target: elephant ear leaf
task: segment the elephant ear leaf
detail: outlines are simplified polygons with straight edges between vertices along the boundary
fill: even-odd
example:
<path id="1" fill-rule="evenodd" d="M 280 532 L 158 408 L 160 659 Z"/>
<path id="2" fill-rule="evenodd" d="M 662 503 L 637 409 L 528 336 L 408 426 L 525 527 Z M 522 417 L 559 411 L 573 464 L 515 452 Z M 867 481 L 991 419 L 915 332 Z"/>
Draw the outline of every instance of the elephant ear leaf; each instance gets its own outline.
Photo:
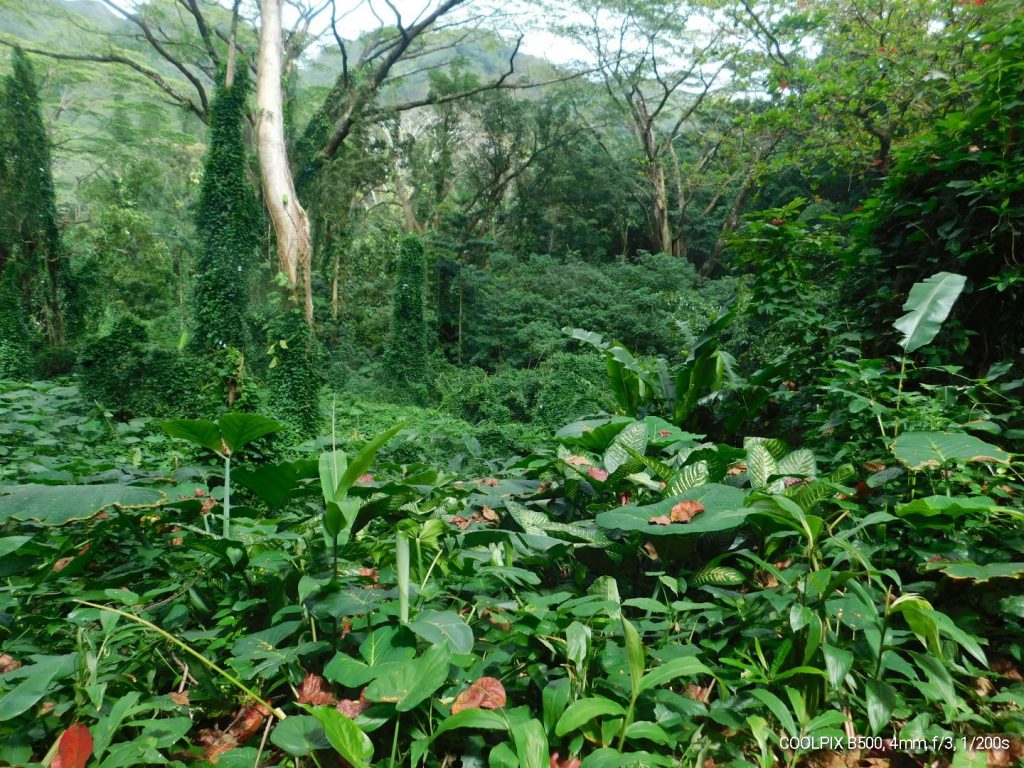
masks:
<path id="1" fill-rule="evenodd" d="M 346 467 L 335 494 L 335 500 L 341 499 L 355 483 L 358 478 L 369 470 L 379 449 L 405 428 L 407 424 L 401 423 L 375 437 L 358 451 Z"/>
<path id="2" fill-rule="evenodd" d="M 280 430 L 283 425 L 276 421 L 267 417 L 250 413 L 229 413 L 220 417 L 219 422 L 220 432 L 225 443 L 232 453 L 236 452 L 249 443 L 259 438 Z"/>
<path id="3" fill-rule="evenodd" d="M 161 426 L 165 433 L 174 438 L 183 439 L 206 448 L 217 453 L 221 453 L 222 449 L 221 431 L 214 422 L 204 419 L 179 419 L 162 422 Z"/>
<path id="4" fill-rule="evenodd" d="M 908 354 L 931 343 L 936 336 L 966 284 L 966 278 L 961 275 L 945 272 L 940 272 L 914 285 L 903 308 L 907 313 L 893 323 L 894 328 L 904 334 L 899 344 Z"/>

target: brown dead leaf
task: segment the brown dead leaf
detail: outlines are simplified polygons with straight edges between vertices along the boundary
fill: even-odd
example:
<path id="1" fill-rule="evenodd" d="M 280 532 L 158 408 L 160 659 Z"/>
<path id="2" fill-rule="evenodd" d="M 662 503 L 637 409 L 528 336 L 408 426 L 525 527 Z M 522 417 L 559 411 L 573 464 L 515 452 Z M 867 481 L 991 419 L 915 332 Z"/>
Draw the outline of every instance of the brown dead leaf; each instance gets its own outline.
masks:
<path id="1" fill-rule="evenodd" d="M 985 677 L 974 678 L 973 685 L 976 694 L 982 697 L 993 695 L 997 689 L 991 680 Z"/>
<path id="2" fill-rule="evenodd" d="M 244 743 L 261 729 L 270 712 L 263 705 L 258 705 L 243 707 L 227 730 L 227 734 L 234 738 L 238 744 Z"/>
<path id="3" fill-rule="evenodd" d="M 649 524 L 668 526 L 672 523 L 668 516 L 663 514 L 659 516 L 649 518 Z"/>
<path id="4" fill-rule="evenodd" d="M 702 686 L 695 684 L 686 684 L 684 691 L 684 695 L 692 700 L 705 703 L 709 701 L 712 686 Z"/>
<path id="5" fill-rule="evenodd" d="M 171 692 L 169 696 L 173 703 L 179 706 L 187 707 L 190 703 L 190 700 L 188 691 L 182 691 L 180 692 Z"/>
<path id="6" fill-rule="evenodd" d="M 686 523 L 692 520 L 695 516 L 704 512 L 705 508 L 702 503 L 692 500 L 687 500 L 679 503 L 672 507 L 670 514 L 670 520 L 674 523 Z"/>
<path id="7" fill-rule="evenodd" d="M 747 470 L 747 467 L 745 463 L 742 463 L 728 468 L 727 473 L 729 475 L 736 475 L 741 474 Z"/>
<path id="8" fill-rule="evenodd" d="M 376 568 L 365 567 L 360 569 L 358 575 L 364 577 L 370 578 L 373 583 L 379 583 L 379 574 Z"/>
<path id="9" fill-rule="evenodd" d="M 209 763 L 217 764 L 221 755 L 239 746 L 238 741 L 228 733 L 215 729 L 201 729 L 198 733 L 196 739 L 197 744 L 203 747 L 203 756 Z"/>
<path id="10" fill-rule="evenodd" d="M 482 485 L 489 487 L 498 487 L 499 483 L 499 480 L 495 478 L 485 478 L 480 481 Z"/>
<path id="11" fill-rule="evenodd" d="M 344 699 L 340 701 L 336 704 L 336 709 L 348 718 L 353 719 L 357 717 L 370 707 L 371 703 L 366 699 L 364 693 L 361 692 L 358 700 Z"/>
<path id="12" fill-rule="evenodd" d="M 0 674 L 4 674 L 19 668 L 23 665 L 21 662 L 16 660 L 11 656 L 7 654 L 0 654 Z"/>
<path id="13" fill-rule="evenodd" d="M 873 461 L 868 461 L 861 464 L 865 471 L 872 473 L 876 473 L 886 469 L 887 465 L 883 462 Z"/>
<path id="14" fill-rule="evenodd" d="M 461 529 L 464 529 L 468 527 L 470 523 L 470 520 L 460 515 L 456 515 L 450 519 L 450 523 L 456 526 Z"/>
<path id="15" fill-rule="evenodd" d="M 591 466 L 592 464 L 591 460 L 584 456 L 578 455 L 572 455 L 564 461 L 569 464 L 575 466 Z"/>
<path id="16" fill-rule="evenodd" d="M 324 690 L 325 682 L 324 678 L 314 673 L 308 673 L 304 679 L 297 692 L 297 702 L 300 704 L 307 704 L 313 706 L 318 706 L 325 705 L 332 706 L 337 702 L 335 698 L 329 691 Z"/>
<path id="17" fill-rule="evenodd" d="M 458 695 L 452 707 L 453 716 L 464 710 L 477 708 L 492 710 L 500 709 L 506 705 L 506 693 L 502 684 L 498 679 L 491 677 L 482 677 L 471 684 L 469 688 Z"/>
<path id="18" fill-rule="evenodd" d="M 498 514 L 491 508 L 485 505 L 484 505 L 482 509 L 481 516 L 484 521 L 491 522 L 499 522 L 500 518 Z"/>
<path id="19" fill-rule="evenodd" d="M 656 548 L 652 542 L 648 541 L 643 545 L 643 549 L 649 558 L 656 561 L 659 560 L 659 555 Z"/>
<path id="20" fill-rule="evenodd" d="M 65 569 L 74 559 L 74 556 L 69 556 L 58 559 L 53 565 L 52 570 L 54 573 L 58 573 Z"/>
<path id="21" fill-rule="evenodd" d="M 990 667 L 992 671 L 1013 682 L 1024 682 L 1024 678 L 1015 663 L 1010 659 L 1003 657 L 996 657 L 991 660 Z"/>

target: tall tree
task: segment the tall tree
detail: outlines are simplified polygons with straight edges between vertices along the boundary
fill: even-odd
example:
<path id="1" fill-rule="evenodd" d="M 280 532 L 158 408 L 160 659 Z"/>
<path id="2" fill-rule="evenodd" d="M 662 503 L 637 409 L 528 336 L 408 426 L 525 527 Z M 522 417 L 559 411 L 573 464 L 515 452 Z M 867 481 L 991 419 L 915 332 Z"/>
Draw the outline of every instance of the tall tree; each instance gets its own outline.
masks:
<path id="1" fill-rule="evenodd" d="M 13 71 L 6 79 L 2 119 L 7 123 L 6 169 L 7 183 L 3 189 L 4 198 L 0 203 L 8 212 L 8 252 L 0 258 L 0 269 L 16 269 L 24 307 L 32 314 L 40 316 L 48 343 L 58 346 L 65 342 L 64 315 L 62 305 L 62 284 L 66 270 L 66 260 L 62 252 L 52 171 L 51 147 L 42 116 L 39 92 L 31 62 L 21 48 L 15 48 L 13 59 Z M 43 283 L 42 296 L 35 296 L 36 286 Z"/>
<path id="2" fill-rule="evenodd" d="M 257 90 L 257 134 L 259 162 L 265 202 L 274 227 L 280 272 L 285 275 L 293 303 L 301 303 L 307 323 L 313 324 L 311 269 L 312 242 L 309 219 L 297 196 L 285 140 L 285 116 L 282 79 L 284 55 L 281 0 L 260 0 L 261 19 Z"/>

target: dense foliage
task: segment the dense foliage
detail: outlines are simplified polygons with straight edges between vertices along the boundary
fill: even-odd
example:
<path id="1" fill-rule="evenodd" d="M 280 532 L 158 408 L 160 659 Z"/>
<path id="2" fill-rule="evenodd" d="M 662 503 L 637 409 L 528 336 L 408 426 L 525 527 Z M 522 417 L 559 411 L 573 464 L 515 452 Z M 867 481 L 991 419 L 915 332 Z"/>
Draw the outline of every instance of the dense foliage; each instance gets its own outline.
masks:
<path id="1" fill-rule="evenodd" d="M 545 19 L 587 61 L 557 65 L 527 55 L 460 3 L 435 3 L 412 21 L 393 7 L 377 29 L 346 41 L 350 8 L 301 0 L 271 53 L 282 56 L 283 83 L 262 82 L 252 7 L 160 0 L 96 4 L 11 0 L 0 8 L 4 85 L 0 108 L 0 764 L 33 768 L 114 768 L 147 765 L 558 768 L 674 766 L 1003 768 L 1024 761 L 1024 452 L 1020 242 L 1024 21 L 1016 0 L 770 0 L 546 4 Z M 267 85 L 282 89 L 286 147 L 265 141 Z M 273 171 L 294 181 L 295 196 L 267 194 Z"/>

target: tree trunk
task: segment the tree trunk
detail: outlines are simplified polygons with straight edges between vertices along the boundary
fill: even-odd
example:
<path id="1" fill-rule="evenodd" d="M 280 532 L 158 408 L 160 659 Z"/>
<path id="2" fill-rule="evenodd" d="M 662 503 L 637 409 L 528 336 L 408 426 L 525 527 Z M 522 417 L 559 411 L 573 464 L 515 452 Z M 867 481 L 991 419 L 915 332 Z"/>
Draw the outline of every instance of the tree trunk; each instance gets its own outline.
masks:
<path id="1" fill-rule="evenodd" d="M 665 174 L 663 164 L 660 157 L 649 161 L 650 165 L 648 174 L 652 185 L 652 238 L 657 252 L 673 255 L 674 248 L 672 227 L 670 218 Z"/>
<path id="2" fill-rule="evenodd" d="M 311 279 L 311 237 L 309 220 L 297 197 L 285 144 L 282 78 L 283 56 L 282 31 L 282 0 L 260 0 L 261 21 L 257 84 L 257 142 L 264 199 L 274 227 L 280 270 L 286 277 L 293 303 L 298 305 L 301 290 L 306 321 L 312 326 L 313 314 Z"/>

